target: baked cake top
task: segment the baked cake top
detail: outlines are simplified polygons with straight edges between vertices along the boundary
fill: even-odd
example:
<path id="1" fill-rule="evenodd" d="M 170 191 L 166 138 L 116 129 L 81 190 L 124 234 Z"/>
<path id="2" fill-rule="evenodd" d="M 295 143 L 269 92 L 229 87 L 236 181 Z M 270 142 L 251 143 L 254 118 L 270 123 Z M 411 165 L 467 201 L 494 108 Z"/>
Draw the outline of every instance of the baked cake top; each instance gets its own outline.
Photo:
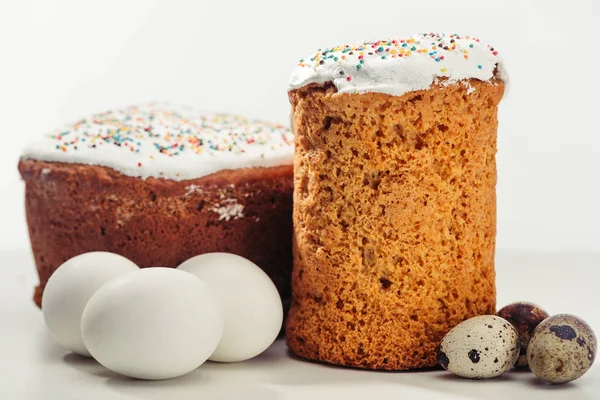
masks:
<path id="1" fill-rule="evenodd" d="M 353 93 L 380 92 L 398 96 L 408 92 L 427 89 L 440 78 L 446 84 L 453 84 L 463 80 L 473 78 L 489 82 L 494 76 L 506 82 L 507 76 L 497 50 L 492 46 L 483 44 L 478 38 L 453 34 L 422 33 L 406 38 L 364 42 L 356 45 L 343 45 L 331 48 L 321 49 L 307 57 L 300 60 L 289 81 L 289 89 L 296 89 L 312 83 L 333 82 L 340 93 Z"/>
<path id="2" fill-rule="evenodd" d="M 254 167 L 266 167 L 293 164 L 293 135 L 288 128 L 278 124 L 250 120 L 240 116 L 205 112 L 191 107 L 154 103 L 108 111 L 85 118 L 47 135 L 26 147 L 21 157 L 27 159 L 106 166 L 114 169 L 126 175 L 144 178 L 152 177 L 179 180 L 199 178 L 221 170 Z"/>

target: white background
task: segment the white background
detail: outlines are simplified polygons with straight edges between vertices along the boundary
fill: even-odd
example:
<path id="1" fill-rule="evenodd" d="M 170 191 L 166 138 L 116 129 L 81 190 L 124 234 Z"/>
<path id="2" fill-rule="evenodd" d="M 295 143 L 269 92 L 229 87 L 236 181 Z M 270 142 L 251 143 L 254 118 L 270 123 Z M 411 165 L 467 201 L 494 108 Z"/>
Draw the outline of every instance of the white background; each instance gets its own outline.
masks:
<path id="1" fill-rule="evenodd" d="M 596 29 L 600 15 L 600 1 L 436 1 L 259 1 L 48 1 L 0 1 L 0 248 L 26 248 L 28 244 L 23 213 L 23 188 L 16 169 L 20 150 L 29 139 L 92 112 L 143 101 L 164 100 L 198 104 L 205 108 L 283 122 L 288 120 L 287 80 L 298 59 L 321 47 L 367 39 L 386 38 L 429 30 L 474 35 L 496 46 L 505 60 L 511 77 L 509 93 L 501 105 L 498 164 L 498 249 L 528 249 L 552 251 L 600 251 L 600 130 L 598 126 L 600 82 L 600 37 Z"/>
<path id="2" fill-rule="evenodd" d="M 160 382 L 144 382 L 119 378 L 96 363 L 70 355 L 51 341 L 39 311 L 31 303 L 31 291 L 37 280 L 28 245 L 23 209 L 23 188 L 16 167 L 22 146 L 37 136 L 89 113 L 139 102 L 162 100 L 196 104 L 205 108 L 283 122 L 288 120 L 287 80 L 298 59 L 321 47 L 369 39 L 388 38 L 429 30 L 474 35 L 494 45 L 504 58 L 511 77 L 510 91 L 501 104 L 498 164 L 498 249 L 498 306 L 523 299 L 539 303 L 552 313 L 567 312 L 581 316 L 599 330 L 597 279 L 600 254 L 582 254 L 600 251 L 600 130 L 598 126 L 600 82 L 600 36 L 597 29 L 600 18 L 600 1 L 453 0 L 333 1 L 180 1 L 152 0 L 54 1 L 0 0 L 0 268 L 0 355 L 0 397 L 10 399 L 66 399 L 261 398 L 391 398 L 410 397 L 438 399 L 596 399 L 600 388 L 600 367 L 596 366 L 574 384 L 556 387 L 541 384 L 531 374 L 512 372 L 487 382 L 464 381 L 442 371 L 390 374 L 343 369 L 298 361 L 288 355 L 282 341 L 250 362 L 230 365 L 208 363 L 182 378 Z"/>

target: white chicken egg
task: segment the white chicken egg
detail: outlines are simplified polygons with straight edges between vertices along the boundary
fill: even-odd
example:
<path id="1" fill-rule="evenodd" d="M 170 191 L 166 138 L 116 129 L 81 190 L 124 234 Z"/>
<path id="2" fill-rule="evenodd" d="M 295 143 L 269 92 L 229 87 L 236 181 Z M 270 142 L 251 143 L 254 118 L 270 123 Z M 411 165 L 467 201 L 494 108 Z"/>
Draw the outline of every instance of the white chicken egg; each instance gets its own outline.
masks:
<path id="1" fill-rule="evenodd" d="M 211 355 L 210 360 L 221 362 L 236 362 L 253 358 L 268 348 L 277 337 L 282 325 L 283 317 L 283 309 L 280 297 L 274 284 L 264 271 L 255 264 L 244 258 L 236 255 L 225 253 L 209 253 L 194 257 L 181 264 L 178 269 L 190 272 L 205 282 L 220 301 L 224 319 L 224 328 L 222 338 L 215 352 Z"/>
<path id="2" fill-rule="evenodd" d="M 146 268 L 116 279 L 106 284 L 92 296 L 83 313 L 81 328 L 83 339 L 92 356 L 108 369 L 127 376 L 141 379 L 156 380 L 173 378 L 187 373 L 195 369 L 207 360 L 219 343 L 223 326 L 223 320 L 216 300 L 203 282 L 187 272 L 169 268 Z"/>
<path id="3" fill-rule="evenodd" d="M 60 345 L 82 355 L 90 357 L 82 339 L 80 328 L 82 313 L 89 299 L 100 287 L 110 280 L 139 269 L 137 265 L 124 257 L 116 254 L 105 252 L 90 252 L 72 258 L 65 262 L 52 274 L 45 287 L 42 300 L 42 311 L 45 322 L 52 335 Z"/>

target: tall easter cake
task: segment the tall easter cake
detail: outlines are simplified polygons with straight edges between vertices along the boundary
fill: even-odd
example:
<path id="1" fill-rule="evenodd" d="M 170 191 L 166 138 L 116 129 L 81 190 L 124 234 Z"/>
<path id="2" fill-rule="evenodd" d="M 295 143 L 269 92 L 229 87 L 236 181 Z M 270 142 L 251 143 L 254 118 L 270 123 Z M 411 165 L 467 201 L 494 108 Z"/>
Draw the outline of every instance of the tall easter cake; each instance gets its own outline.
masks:
<path id="1" fill-rule="evenodd" d="M 71 257 L 90 251 L 108 251 L 127 257 L 141 267 L 175 267 L 190 257 L 207 252 L 229 252 L 248 258 L 264 269 L 276 285 L 285 303 L 289 296 L 292 259 L 292 179 L 293 135 L 283 126 L 230 115 L 206 113 L 193 108 L 166 104 L 150 104 L 109 111 L 86 118 L 44 137 L 27 147 L 22 154 L 19 169 L 26 184 L 26 212 L 32 248 L 41 282 L 35 292 L 35 302 L 40 305 L 44 286 L 54 270 Z"/>
<path id="2" fill-rule="evenodd" d="M 446 332 L 468 317 L 495 312 L 495 286 L 494 255 L 496 227 L 496 163 L 497 109 L 504 91 L 506 77 L 496 49 L 473 37 L 427 33 L 402 39 L 374 41 L 322 49 L 301 60 L 290 78 L 289 97 L 292 105 L 295 130 L 294 187 L 294 267 L 292 275 L 292 303 L 286 326 L 287 343 L 293 352 L 308 359 L 360 368 L 395 370 L 435 366 L 437 346 Z"/>

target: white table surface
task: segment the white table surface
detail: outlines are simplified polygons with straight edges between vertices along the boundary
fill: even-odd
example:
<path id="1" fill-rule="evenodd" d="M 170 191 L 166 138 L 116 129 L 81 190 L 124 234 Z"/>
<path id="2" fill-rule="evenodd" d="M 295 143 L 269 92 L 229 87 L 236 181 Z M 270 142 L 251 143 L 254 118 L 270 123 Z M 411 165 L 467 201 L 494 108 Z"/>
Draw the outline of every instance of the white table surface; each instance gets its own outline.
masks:
<path id="1" fill-rule="evenodd" d="M 204 399 L 253 398 L 266 400 L 277 399 L 391 399 L 554 399 L 600 399 L 600 366 L 596 365 L 583 377 L 567 385 L 553 386 L 541 383 L 529 372 L 510 372 L 496 379 L 481 381 L 464 380 L 442 370 L 408 372 L 376 372 L 339 368 L 302 361 L 288 354 L 284 341 L 278 341 L 267 351 L 253 360 L 235 364 L 207 363 L 188 375 L 168 381 L 141 381 L 118 376 L 95 362 L 69 353 L 55 344 L 45 328 L 41 314 L 30 298 L 37 279 L 29 251 L 1 252 L 0 279 L 0 399 Z M 600 254 L 563 254 L 514 252 L 498 254 L 497 261 L 498 307 L 518 299 L 536 302 L 552 313 L 567 312 L 581 316 L 600 333 L 600 286 Z"/>

